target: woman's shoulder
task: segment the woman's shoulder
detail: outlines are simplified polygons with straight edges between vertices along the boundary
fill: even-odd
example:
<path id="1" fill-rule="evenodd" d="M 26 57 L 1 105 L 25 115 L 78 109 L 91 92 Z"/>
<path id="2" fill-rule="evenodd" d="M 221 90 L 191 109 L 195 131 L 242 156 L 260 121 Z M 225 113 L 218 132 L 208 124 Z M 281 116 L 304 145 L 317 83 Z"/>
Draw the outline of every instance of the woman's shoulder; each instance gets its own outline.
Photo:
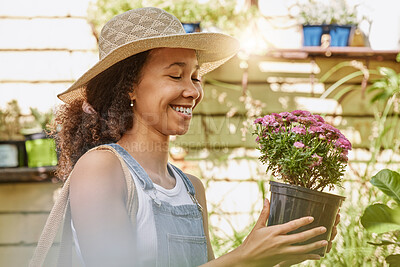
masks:
<path id="1" fill-rule="evenodd" d="M 93 150 L 88 152 L 81 156 L 75 165 L 72 173 L 80 172 L 84 171 L 85 172 L 89 171 L 91 172 L 108 174 L 120 171 L 122 172 L 121 166 L 119 160 L 112 152 L 105 150 Z"/>
<path id="2" fill-rule="evenodd" d="M 123 171 L 119 160 L 112 152 L 105 150 L 92 150 L 92 151 L 85 153 L 76 163 L 70 177 L 71 189 L 73 191 L 80 191 L 84 190 L 97 191 L 97 193 L 113 194 L 118 195 L 125 195 L 126 191 L 126 186 Z"/>

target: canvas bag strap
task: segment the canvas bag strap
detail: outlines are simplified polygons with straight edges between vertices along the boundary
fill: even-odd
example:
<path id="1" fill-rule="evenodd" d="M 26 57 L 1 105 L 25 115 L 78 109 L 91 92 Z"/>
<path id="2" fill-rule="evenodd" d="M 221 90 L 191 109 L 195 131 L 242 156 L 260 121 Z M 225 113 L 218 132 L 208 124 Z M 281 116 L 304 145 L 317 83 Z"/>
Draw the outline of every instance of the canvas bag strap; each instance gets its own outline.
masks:
<path id="1" fill-rule="evenodd" d="M 49 250 L 51 246 L 58 231 L 59 226 L 63 220 L 66 207 L 68 201 L 69 191 L 69 179 L 67 179 L 50 213 L 40 237 L 32 258 L 29 264 L 29 267 L 42 267 Z"/>
<path id="2" fill-rule="evenodd" d="M 64 220 L 63 230 L 61 240 L 59 253 L 57 262 L 57 266 L 60 267 L 68 267 L 72 266 L 72 234 L 71 217 L 71 213 L 70 202 L 68 198 L 67 203 L 67 205 Z"/>
<path id="3" fill-rule="evenodd" d="M 64 218 L 64 214 L 66 215 L 67 208 L 69 204 L 69 187 L 70 185 L 69 176 L 65 182 L 57 199 L 50 213 L 40 237 L 36 248 L 32 258 L 29 264 L 29 267 L 42 267 L 49 250 L 53 243 L 59 228 Z M 125 162 L 115 149 L 107 145 L 103 145 L 91 149 L 87 152 L 94 150 L 106 150 L 115 154 L 120 161 L 127 186 L 127 200 L 126 205 L 129 216 L 130 216 L 132 225 L 136 228 L 136 216 L 138 208 L 138 200 L 135 185 L 128 168 Z M 68 242 L 63 246 L 62 244 L 60 253 L 69 253 L 65 251 L 71 251 L 72 243 L 68 246 Z M 59 260 L 64 258 L 64 255 L 59 255 Z M 70 219 L 69 222 L 69 228 L 70 226 Z M 63 240 L 64 238 L 64 232 L 63 234 Z M 72 236 L 68 237 L 72 239 Z"/>

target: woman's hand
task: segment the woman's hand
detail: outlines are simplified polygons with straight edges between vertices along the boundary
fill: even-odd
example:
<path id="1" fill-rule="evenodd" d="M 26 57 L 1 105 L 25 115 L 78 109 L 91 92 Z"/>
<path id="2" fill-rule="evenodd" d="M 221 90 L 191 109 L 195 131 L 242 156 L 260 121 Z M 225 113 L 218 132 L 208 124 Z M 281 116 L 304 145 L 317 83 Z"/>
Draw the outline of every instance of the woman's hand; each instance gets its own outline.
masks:
<path id="1" fill-rule="evenodd" d="M 336 216 L 335 222 L 333 227 L 332 230 L 331 236 L 329 241 L 328 244 L 327 248 L 326 253 L 330 252 L 330 251 L 332 247 L 332 242 L 336 236 L 337 234 L 337 225 L 339 224 L 340 220 L 340 213 L 339 215 L 340 210 L 339 210 Z"/>
<path id="2" fill-rule="evenodd" d="M 277 266 L 289 266 L 309 259 L 316 260 L 320 259 L 320 256 L 315 254 L 306 254 L 311 251 L 328 245 L 327 240 L 318 241 L 310 244 L 291 246 L 294 244 L 305 241 L 326 232 L 326 227 L 318 227 L 299 233 L 287 235 L 288 233 L 312 222 L 313 217 L 306 217 L 291 221 L 284 224 L 266 227 L 266 222 L 269 216 L 270 207 L 267 198 L 264 203 L 264 207 L 254 228 L 244 242 L 234 251 L 237 256 L 244 266 Z"/>

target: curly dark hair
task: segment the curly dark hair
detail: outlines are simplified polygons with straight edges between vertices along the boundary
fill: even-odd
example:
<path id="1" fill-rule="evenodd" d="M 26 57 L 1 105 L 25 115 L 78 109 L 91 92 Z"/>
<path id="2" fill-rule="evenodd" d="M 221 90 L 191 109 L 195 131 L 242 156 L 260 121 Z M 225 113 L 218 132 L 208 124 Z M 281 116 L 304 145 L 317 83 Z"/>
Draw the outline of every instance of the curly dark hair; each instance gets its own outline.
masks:
<path id="1" fill-rule="evenodd" d="M 85 100 L 78 100 L 71 104 L 63 104 L 58 110 L 55 117 L 52 134 L 56 141 L 59 158 L 56 175 L 61 180 L 65 180 L 80 157 L 91 148 L 99 145 L 118 141 L 126 131 L 132 128 L 133 124 L 133 114 L 129 93 L 133 91 L 134 85 L 140 83 L 141 71 L 148 58 L 150 50 L 140 53 L 119 62 L 95 77 L 86 85 L 86 100 L 93 108 L 96 112 L 93 114 L 89 114 L 83 111 L 82 105 Z"/>

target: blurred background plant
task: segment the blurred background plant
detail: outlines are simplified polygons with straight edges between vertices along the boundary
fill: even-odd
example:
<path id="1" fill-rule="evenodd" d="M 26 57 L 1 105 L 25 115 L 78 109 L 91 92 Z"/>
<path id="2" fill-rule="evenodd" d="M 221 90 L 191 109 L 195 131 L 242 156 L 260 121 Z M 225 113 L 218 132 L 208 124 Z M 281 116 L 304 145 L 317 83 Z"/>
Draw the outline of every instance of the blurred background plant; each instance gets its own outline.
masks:
<path id="1" fill-rule="evenodd" d="M 296 8 L 299 13 L 297 18 L 300 24 L 307 25 L 335 24 L 342 25 L 357 25 L 360 20 L 358 17 L 357 9 L 357 5 L 353 5 L 349 4 L 346 0 L 328 1 L 309 0 L 307 1 L 300 1 L 296 4 L 295 4 L 290 8 Z"/>
<path id="2" fill-rule="evenodd" d="M 21 110 L 18 104 L 17 100 L 13 100 L 8 102 L 4 109 L 0 109 L 0 140 L 23 140 L 23 137 L 20 132 L 22 127 L 20 122 L 21 116 Z"/>
<path id="3" fill-rule="evenodd" d="M 52 109 L 46 112 L 42 112 L 35 108 L 30 108 L 30 114 L 22 114 L 21 109 L 19 105 L 17 100 L 13 100 L 8 102 L 5 108 L 0 108 L 0 140 L 24 140 L 24 135 L 41 132 L 47 130 L 47 126 L 53 118 L 54 114 Z"/>
<path id="4" fill-rule="evenodd" d="M 210 0 L 206 2 L 195 3 L 191 0 L 135 0 L 131 1 L 125 0 L 98 0 L 90 6 L 88 14 L 89 20 L 93 23 L 96 35 L 98 36 L 102 28 L 107 21 L 116 15 L 132 9 L 150 6 L 162 8 L 168 12 L 173 14 L 183 23 L 195 23 L 200 22 L 201 29 L 208 31 L 224 32 L 233 35 L 238 35 L 253 20 L 259 16 L 259 12 L 257 8 L 253 6 L 245 9 L 237 9 L 237 0 Z"/>

